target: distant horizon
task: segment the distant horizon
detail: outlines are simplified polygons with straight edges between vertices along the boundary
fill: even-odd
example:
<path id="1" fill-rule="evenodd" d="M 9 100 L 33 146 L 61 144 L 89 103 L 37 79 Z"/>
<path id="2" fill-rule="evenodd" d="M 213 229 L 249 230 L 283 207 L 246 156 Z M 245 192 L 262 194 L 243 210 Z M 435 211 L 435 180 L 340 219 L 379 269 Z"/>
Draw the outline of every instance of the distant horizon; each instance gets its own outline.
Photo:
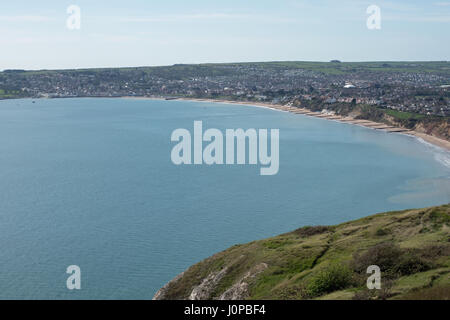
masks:
<path id="1" fill-rule="evenodd" d="M 180 65 L 211 65 L 234 64 L 269 63 L 303 62 L 308 63 L 331 63 L 335 60 L 337 60 L 341 63 L 397 63 L 432 63 L 439 62 L 450 63 L 450 60 L 383 60 L 361 61 L 348 61 L 337 59 L 331 59 L 327 61 L 301 60 L 278 60 L 256 61 L 244 61 L 222 62 L 211 62 L 189 63 L 176 63 L 164 65 L 159 65 L 119 66 L 110 66 L 88 67 L 66 68 L 54 68 L 30 69 L 22 68 L 0 69 L 0 72 L 11 71 L 54 71 L 77 70 L 104 69 L 111 69 L 146 68 L 169 67 Z"/>

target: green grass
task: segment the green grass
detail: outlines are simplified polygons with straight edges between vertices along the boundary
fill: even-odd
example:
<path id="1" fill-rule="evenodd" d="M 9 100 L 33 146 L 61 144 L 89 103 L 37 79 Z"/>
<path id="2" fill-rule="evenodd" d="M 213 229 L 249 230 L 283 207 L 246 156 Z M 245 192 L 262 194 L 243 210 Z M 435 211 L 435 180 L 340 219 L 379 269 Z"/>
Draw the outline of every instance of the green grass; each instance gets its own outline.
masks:
<path id="1" fill-rule="evenodd" d="M 266 68 L 301 69 L 313 71 L 331 75 L 339 75 L 362 72 L 412 72 L 448 74 L 450 71 L 450 63 L 444 61 L 426 62 L 344 62 L 340 63 L 322 62 L 300 61 L 275 61 L 271 62 L 228 63 L 216 63 L 192 65 L 190 64 L 179 64 L 171 66 L 149 67 L 137 67 L 115 68 L 116 69 L 106 68 L 78 69 L 74 70 L 41 70 L 21 72 L 20 75 L 48 75 L 57 72 L 70 72 L 90 74 L 100 72 L 116 72 L 125 73 L 133 71 L 142 71 L 142 72 L 166 77 L 182 79 L 193 75 L 197 76 L 202 75 L 214 76 L 221 75 L 226 75 L 230 72 L 223 67 L 230 66 L 240 66 L 251 65 Z"/>
<path id="2" fill-rule="evenodd" d="M 344 289 L 349 287 L 352 285 L 352 281 L 353 275 L 351 270 L 346 266 L 342 264 L 334 264 L 329 266 L 325 269 L 319 272 L 311 279 L 307 285 L 307 289 L 306 294 L 311 297 L 315 297 L 322 296 L 326 294 Z"/>
<path id="3" fill-rule="evenodd" d="M 446 62 L 366 62 L 344 62 L 340 63 L 322 62 L 294 61 L 287 61 L 282 62 L 244 63 L 250 65 L 257 65 L 261 67 L 272 67 L 298 69 L 302 69 L 309 70 L 331 75 L 339 75 L 360 72 L 407 72 L 438 73 L 444 73 L 448 74 L 450 70 L 450 63 Z"/>
<path id="4" fill-rule="evenodd" d="M 383 213 L 332 227 L 306 227 L 272 238 L 232 247 L 209 258 L 189 268 L 179 280 L 172 283 L 164 298 L 169 299 L 186 299 L 194 287 L 199 286 L 207 276 L 227 268 L 226 275 L 214 287 L 209 294 L 210 299 L 216 298 L 236 284 L 244 282 L 247 288 L 245 299 L 350 299 L 354 298 L 397 299 L 434 286 L 446 287 L 450 285 L 449 271 L 450 267 L 450 204 L 432 208 Z M 382 280 L 386 287 L 382 291 L 369 292 L 365 286 L 367 264 L 376 264 L 384 267 Z M 263 264 L 267 266 L 264 270 L 254 273 L 255 268 Z M 437 290 L 434 295 L 441 291 Z"/>
<path id="5" fill-rule="evenodd" d="M 385 113 L 395 118 L 402 120 L 417 119 L 417 120 L 425 118 L 426 116 L 422 114 L 413 113 L 409 112 L 405 112 L 388 109 L 384 110 Z"/>
<path id="6" fill-rule="evenodd" d="M 5 99 L 18 98 L 23 97 L 23 93 L 19 90 L 10 90 L 0 89 L 0 99 Z"/>

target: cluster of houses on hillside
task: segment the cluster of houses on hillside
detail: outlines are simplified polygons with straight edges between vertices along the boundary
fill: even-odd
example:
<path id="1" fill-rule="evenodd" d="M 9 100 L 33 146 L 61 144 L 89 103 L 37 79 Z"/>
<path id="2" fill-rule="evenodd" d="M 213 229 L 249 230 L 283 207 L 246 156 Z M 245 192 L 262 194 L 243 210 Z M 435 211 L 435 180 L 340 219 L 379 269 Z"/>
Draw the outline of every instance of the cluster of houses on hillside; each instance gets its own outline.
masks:
<path id="1" fill-rule="evenodd" d="M 304 100 L 318 99 L 328 104 L 339 103 L 351 103 L 375 105 L 396 110 L 444 116 L 450 116 L 450 75 L 436 74 L 428 72 L 377 72 L 361 71 L 336 74 L 287 66 L 256 64 L 231 64 L 227 65 L 196 66 L 186 67 L 181 65 L 171 67 L 85 70 L 46 71 L 38 72 L 0 72 L 0 89 L 9 89 L 20 90 L 24 96 L 57 98 L 64 97 L 105 97 L 138 96 L 226 98 L 235 100 L 258 101 L 286 104 L 291 103 L 297 99 Z"/>

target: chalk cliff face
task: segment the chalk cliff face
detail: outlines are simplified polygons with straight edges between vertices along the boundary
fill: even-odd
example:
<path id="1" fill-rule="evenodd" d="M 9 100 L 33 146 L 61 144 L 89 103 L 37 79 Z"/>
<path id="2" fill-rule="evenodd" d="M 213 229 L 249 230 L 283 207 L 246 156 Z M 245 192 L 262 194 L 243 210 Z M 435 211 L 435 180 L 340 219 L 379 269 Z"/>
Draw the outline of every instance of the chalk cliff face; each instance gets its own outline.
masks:
<path id="1" fill-rule="evenodd" d="M 331 227 L 322 226 L 301 228 L 295 231 L 272 238 L 235 246 L 211 257 L 193 266 L 178 276 L 157 292 L 153 299 L 160 300 L 180 299 L 199 300 L 219 299 L 224 300 L 257 299 L 443 299 L 450 299 L 450 204 L 439 207 L 384 213 Z M 372 275 L 367 273 L 367 267 L 377 265 L 381 272 L 381 289 L 368 290 L 367 279 Z"/>

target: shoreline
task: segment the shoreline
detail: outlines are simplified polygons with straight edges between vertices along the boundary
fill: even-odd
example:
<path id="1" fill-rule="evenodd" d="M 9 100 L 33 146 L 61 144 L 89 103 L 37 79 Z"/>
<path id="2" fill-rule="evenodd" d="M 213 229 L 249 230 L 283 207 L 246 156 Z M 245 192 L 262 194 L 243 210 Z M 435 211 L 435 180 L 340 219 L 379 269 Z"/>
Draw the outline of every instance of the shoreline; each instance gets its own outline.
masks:
<path id="1" fill-rule="evenodd" d="M 196 98 L 178 98 L 154 97 L 132 96 L 122 96 L 120 97 L 69 97 L 72 98 L 100 98 L 109 99 L 114 98 L 125 99 L 146 100 L 175 101 L 175 100 L 199 102 L 215 103 L 250 106 L 264 108 L 278 111 L 304 115 L 348 124 L 357 125 L 376 130 L 384 131 L 390 133 L 397 133 L 406 135 L 420 140 L 420 139 L 446 152 L 450 152 L 450 141 L 445 140 L 428 134 L 404 128 L 397 126 L 393 126 L 382 123 L 369 120 L 357 119 L 347 115 L 346 117 L 329 113 L 315 112 L 305 108 L 286 106 L 261 102 L 235 101 L 218 99 Z M 22 98 L 25 99 L 37 100 L 44 99 L 64 99 L 62 98 Z M 6 100 L 16 100 L 14 99 L 3 99 Z"/>
<path id="2" fill-rule="evenodd" d="M 260 102 L 234 101 L 218 99 L 185 98 L 178 98 L 170 99 L 154 97 L 131 97 L 120 97 L 126 99 L 151 100 L 166 100 L 170 101 L 175 100 L 201 102 L 216 103 L 251 106 L 258 107 L 285 112 L 304 115 L 348 124 L 357 125 L 376 130 L 384 131 L 390 133 L 397 133 L 407 135 L 419 139 L 421 139 L 428 143 L 445 151 L 450 152 L 450 141 L 445 140 L 428 134 L 396 126 L 387 125 L 383 123 L 360 119 L 356 119 L 350 116 L 346 117 L 329 113 L 314 112 L 308 109 Z"/>

